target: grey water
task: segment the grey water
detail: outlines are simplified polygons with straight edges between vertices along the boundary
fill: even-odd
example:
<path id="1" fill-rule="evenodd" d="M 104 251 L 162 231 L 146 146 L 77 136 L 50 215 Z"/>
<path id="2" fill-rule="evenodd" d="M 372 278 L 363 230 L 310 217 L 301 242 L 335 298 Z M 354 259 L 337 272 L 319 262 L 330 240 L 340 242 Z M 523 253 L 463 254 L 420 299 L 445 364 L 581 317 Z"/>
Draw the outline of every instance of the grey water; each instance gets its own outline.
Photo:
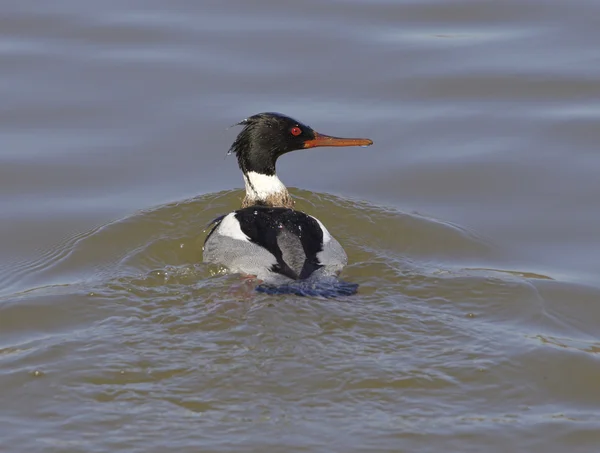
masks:
<path id="1" fill-rule="evenodd" d="M 3 2 L 0 6 L 0 425 L 0 452 L 441 452 L 594 452 L 600 444 L 600 327 L 600 182 L 600 26 L 600 3 L 594 1 L 372 0 L 242 1 L 123 1 L 87 2 L 66 0 L 51 2 Z M 371 137 L 373 147 L 303 150 L 281 157 L 277 174 L 290 187 L 299 208 L 319 218 L 346 249 L 350 260 L 343 279 L 361 284 L 357 295 L 335 300 L 258 294 L 250 283 L 201 264 L 205 227 L 211 219 L 240 206 L 243 182 L 234 157 L 225 155 L 238 130 L 230 125 L 258 111 L 281 111 L 328 135 Z"/>

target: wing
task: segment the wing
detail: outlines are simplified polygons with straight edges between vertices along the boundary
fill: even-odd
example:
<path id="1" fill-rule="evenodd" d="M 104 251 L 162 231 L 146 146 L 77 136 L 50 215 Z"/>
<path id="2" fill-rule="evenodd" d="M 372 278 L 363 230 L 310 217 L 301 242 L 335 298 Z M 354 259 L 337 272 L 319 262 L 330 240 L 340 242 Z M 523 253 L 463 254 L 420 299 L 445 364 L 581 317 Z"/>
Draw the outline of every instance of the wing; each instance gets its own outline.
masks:
<path id="1" fill-rule="evenodd" d="M 217 262 L 229 267 L 231 271 L 255 275 L 264 280 L 271 280 L 274 273 L 292 280 L 306 279 L 312 275 L 331 275 L 339 272 L 347 262 L 347 257 L 342 247 L 329 233 L 322 223 L 315 218 L 304 213 L 285 208 L 275 208 L 260 206 L 254 206 L 239 210 L 225 216 L 213 229 L 205 241 L 204 262 Z"/>
<path id="2" fill-rule="evenodd" d="M 348 261 L 347 256 L 343 248 L 337 240 L 331 235 L 323 224 L 317 219 L 311 216 L 318 224 L 323 233 L 323 238 L 321 250 L 316 255 L 319 262 L 324 268 L 325 273 L 328 275 L 338 274 L 344 266 L 346 266 Z"/>
<path id="3" fill-rule="evenodd" d="M 203 251 L 203 262 L 226 266 L 231 272 L 254 275 L 263 280 L 268 279 L 271 267 L 277 264 L 277 260 L 267 250 L 251 241 L 241 229 L 233 211 L 217 222 L 205 240 Z"/>

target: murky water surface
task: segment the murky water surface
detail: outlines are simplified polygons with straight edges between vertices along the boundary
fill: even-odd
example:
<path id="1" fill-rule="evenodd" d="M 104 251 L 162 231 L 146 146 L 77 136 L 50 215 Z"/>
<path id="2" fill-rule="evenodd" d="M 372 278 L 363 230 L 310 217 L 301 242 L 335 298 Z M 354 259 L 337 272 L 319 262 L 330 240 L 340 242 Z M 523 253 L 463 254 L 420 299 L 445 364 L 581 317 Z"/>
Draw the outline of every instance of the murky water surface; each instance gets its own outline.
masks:
<path id="1" fill-rule="evenodd" d="M 3 2 L 0 6 L 0 405 L 0 452 L 441 452 L 597 452 L 600 448 L 600 200 L 600 26 L 600 2 L 588 0 L 428 1 L 130 1 Z M 342 277 L 361 285 L 358 295 L 338 300 L 258 295 L 251 284 L 200 264 L 204 228 L 211 219 L 240 205 L 242 180 L 234 158 L 225 155 L 238 130 L 226 127 L 253 113 L 273 110 L 287 113 L 327 134 L 372 137 L 371 148 L 319 149 L 285 155 L 277 168 L 303 210 L 320 218 L 348 251 L 350 262 Z"/>

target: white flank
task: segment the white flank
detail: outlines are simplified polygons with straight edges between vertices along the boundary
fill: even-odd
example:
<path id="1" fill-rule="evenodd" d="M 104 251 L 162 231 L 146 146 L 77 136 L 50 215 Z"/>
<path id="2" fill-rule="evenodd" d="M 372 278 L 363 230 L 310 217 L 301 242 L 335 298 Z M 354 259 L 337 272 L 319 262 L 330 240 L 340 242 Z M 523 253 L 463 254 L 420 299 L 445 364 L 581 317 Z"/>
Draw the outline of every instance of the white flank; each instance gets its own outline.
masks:
<path id="1" fill-rule="evenodd" d="M 323 244 L 325 244 L 329 242 L 332 238 L 328 231 L 322 223 L 321 221 L 320 221 L 316 218 L 312 216 L 311 217 L 316 220 L 320 227 L 323 233 Z"/>
<path id="2" fill-rule="evenodd" d="M 275 194 L 286 193 L 287 189 L 276 175 L 266 175 L 251 171 L 243 175 L 244 179 L 246 191 L 249 198 L 255 200 L 263 200 L 270 196 Z"/>
<path id="3" fill-rule="evenodd" d="M 231 238 L 243 241 L 249 241 L 249 237 L 242 231 L 238 220 L 235 217 L 235 213 L 230 213 L 224 217 L 219 226 L 218 233 L 223 236 L 231 237 Z"/>

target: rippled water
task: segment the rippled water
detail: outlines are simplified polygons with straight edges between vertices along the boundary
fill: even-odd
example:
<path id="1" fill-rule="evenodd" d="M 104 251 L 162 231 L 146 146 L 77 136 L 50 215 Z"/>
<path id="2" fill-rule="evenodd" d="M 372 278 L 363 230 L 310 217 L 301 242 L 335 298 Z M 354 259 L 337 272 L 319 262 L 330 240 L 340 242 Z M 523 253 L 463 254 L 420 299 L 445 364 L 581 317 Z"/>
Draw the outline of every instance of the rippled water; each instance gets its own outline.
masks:
<path id="1" fill-rule="evenodd" d="M 0 452 L 314 451 L 593 452 L 600 446 L 599 397 L 600 241 L 600 114 L 599 3 L 590 1 L 348 1 L 142 1 L 15 3 L 0 4 L 0 247 Z M 292 189 L 299 208 L 319 218 L 345 247 L 350 262 L 342 277 L 360 284 L 359 294 L 336 300 L 257 294 L 251 283 L 200 264 L 207 222 L 240 205 L 242 179 L 234 159 L 225 155 L 238 130 L 227 127 L 252 113 L 271 110 L 285 112 L 327 134 L 370 137 L 376 144 L 370 148 L 322 149 L 288 154 L 279 161 L 279 175 Z"/>

